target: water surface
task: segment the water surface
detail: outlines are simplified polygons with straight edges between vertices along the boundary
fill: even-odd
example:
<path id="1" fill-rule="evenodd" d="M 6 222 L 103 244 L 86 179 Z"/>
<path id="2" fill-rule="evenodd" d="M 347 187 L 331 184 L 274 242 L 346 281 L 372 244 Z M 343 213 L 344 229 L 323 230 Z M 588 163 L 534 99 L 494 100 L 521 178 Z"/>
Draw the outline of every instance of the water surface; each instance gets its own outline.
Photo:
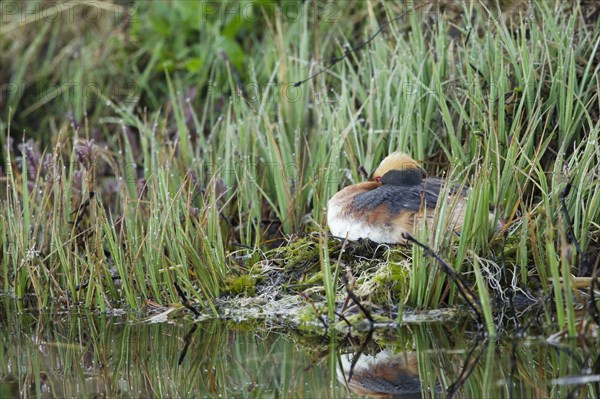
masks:
<path id="1" fill-rule="evenodd" d="M 287 398 L 334 398 L 371 396 L 397 398 L 438 397 L 497 398 L 501 397 L 576 398 L 597 397 L 599 391 L 599 349 L 582 342 L 565 342 L 555 345 L 548 344 L 543 336 L 495 340 L 481 339 L 463 323 L 457 321 L 406 325 L 399 329 L 388 329 L 353 335 L 338 334 L 334 337 L 255 322 L 240 323 L 218 320 L 195 322 L 186 314 L 174 315 L 170 322 L 150 323 L 135 315 L 104 315 L 80 310 L 67 312 L 18 312 L 4 300 L 0 322 L 0 398 L 23 397 L 62 398 L 95 397 L 152 398 L 156 397 Z"/>

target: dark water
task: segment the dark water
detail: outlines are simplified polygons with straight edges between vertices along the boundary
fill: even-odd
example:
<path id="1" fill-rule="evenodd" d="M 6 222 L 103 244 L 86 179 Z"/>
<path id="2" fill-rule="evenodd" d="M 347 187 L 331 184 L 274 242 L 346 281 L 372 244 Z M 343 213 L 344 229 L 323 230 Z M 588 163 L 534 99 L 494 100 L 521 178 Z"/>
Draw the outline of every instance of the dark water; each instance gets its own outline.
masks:
<path id="1" fill-rule="evenodd" d="M 63 398 L 68 397 L 178 398 L 207 397 L 232 398 L 325 398 L 377 396 L 392 398 L 447 397 L 454 391 L 456 397 L 485 398 L 549 398 L 594 398 L 600 393 L 599 347 L 578 341 L 549 345 L 543 337 L 527 337 L 514 340 L 479 340 L 460 322 L 431 323 L 409 325 L 396 330 L 378 330 L 371 334 L 331 337 L 256 323 L 239 324 L 216 320 L 194 324 L 186 314 L 174 315 L 175 321 L 151 324 L 133 315 L 110 316 L 87 313 L 82 311 L 63 313 L 16 312 L 3 306 L 0 322 L 0 398 L 23 397 Z"/>

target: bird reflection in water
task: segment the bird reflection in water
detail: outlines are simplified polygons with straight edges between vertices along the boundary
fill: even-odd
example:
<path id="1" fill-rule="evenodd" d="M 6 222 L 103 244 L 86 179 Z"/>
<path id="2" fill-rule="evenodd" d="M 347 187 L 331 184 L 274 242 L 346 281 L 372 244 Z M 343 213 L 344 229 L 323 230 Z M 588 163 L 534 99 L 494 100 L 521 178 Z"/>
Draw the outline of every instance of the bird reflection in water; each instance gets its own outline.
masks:
<path id="1" fill-rule="evenodd" d="M 352 354 L 343 354 L 337 369 L 337 378 L 356 394 L 380 398 L 411 399 L 422 398 L 421 382 L 418 371 L 418 360 L 415 352 L 394 353 L 387 349 L 373 355 L 367 355 L 360 352 Z"/>

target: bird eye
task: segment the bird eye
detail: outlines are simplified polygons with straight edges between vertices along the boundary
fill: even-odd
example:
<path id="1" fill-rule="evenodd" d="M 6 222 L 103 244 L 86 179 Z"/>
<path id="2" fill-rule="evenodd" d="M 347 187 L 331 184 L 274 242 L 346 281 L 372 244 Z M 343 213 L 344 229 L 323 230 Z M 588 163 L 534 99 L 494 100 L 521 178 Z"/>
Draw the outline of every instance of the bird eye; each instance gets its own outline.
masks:
<path id="1" fill-rule="evenodd" d="M 380 176 L 378 176 L 374 179 L 378 182 L 380 182 L 382 177 Z"/>

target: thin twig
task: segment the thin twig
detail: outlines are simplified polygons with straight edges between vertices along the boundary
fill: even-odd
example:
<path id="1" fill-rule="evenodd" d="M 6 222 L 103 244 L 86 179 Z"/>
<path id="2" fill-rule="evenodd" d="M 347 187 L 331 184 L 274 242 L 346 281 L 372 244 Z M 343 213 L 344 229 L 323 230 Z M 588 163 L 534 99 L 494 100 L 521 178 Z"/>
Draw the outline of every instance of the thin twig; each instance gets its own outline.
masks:
<path id="1" fill-rule="evenodd" d="M 338 63 L 346 58 L 350 55 L 360 50 L 366 46 L 374 40 L 381 32 L 393 23 L 399 20 L 404 18 L 409 12 L 412 12 L 425 6 L 431 4 L 431 2 L 425 2 L 415 7 L 411 10 L 407 10 L 397 17 L 390 20 L 381 25 L 379 29 L 365 41 L 358 45 L 352 48 L 346 50 L 341 56 L 334 58 L 330 59 L 330 64 L 314 74 L 301 81 L 296 82 L 292 85 L 295 87 L 298 87 L 310 80 L 331 69 Z"/>
<path id="2" fill-rule="evenodd" d="M 181 365 L 186 355 L 192 340 L 191 338 L 198 327 L 198 323 L 194 323 L 191 329 L 186 335 L 184 338 L 184 342 L 185 344 L 181 354 L 178 361 L 178 365 Z"/>
<path id="3" fill-rule="evenodd" d="M 318 319 L 323 325 L 326 331 L 330 328 L 322 316 L 314 303 L 310 298 L 305 292 L 300 292 L 299 294 L 312 308 L 316 315 Z"/>
<path id="4" fill-rule="evenodd" d="M 582 276 L 583 270 L 582 272 L 583 261 L 585 256 L 575 235 L 572 223 L 566 204 L 566 198 L 570 192 L 572 185 L 572 180 L 570 180 L 565 187 L 561 193 L 560 198 L 561 206 L 563 215 L 566 220 L 567 226 L 567 235 L 569 239 L 575 246 L 580 257 L 578 268 L 578 276 Z"/>
<path id="5" fill-rule="evenodd" d="M 348 325 L 349 329 L 353 328 L 352 327 L 352 326 L 348 319 L 340 313 L 336 311 L 335 314 L 336 315 L 343 321 Z"/>
<path id="6" fill-rule="evenodd" d="M 600 326 L 600 310 L 596 302 L 595 293 L 595 288 L 600 290 L 600 283 L 598 282 L 600 279 L 600 254 L 599 254 L 593 271 L 589 289 L 589 294 L 590 296 L 588 306 L 588 313 L 595 323 Z"/>
<path id="7" fill-rule="evenodd" d="M 176 290 L 182 301 L 182 304 L 196 316 L 194 317 L 199 317 L 200 313 L 192 306 L 191 302 L 186 296 L 183 291 L 177 283 L 178 282 L 174 281 L 174 286 Z"/>
<path id="8" fill-rule="evenodd" d="M 350 368 L 347 381 L 348 381 L 349 383 L 352 378 L 356 364 L 357 364 L 360 357 L 361 357 L 365 350 L 368 344 L 371 342 L 374 330 L 371 329 L 368 333 L 367 337 L 353 357 Z"/>
<path id="9" fill-rule="evenodd" d="M 508 230 L 505 229 L 503 235 L 502 248 L 501 257 L 501 261 L 502 277 L 503 283 L 507 288 L 508 297 L 509 301 L 509 307 L 512 312 L 512 317 L 514 321 L 517 334 L 521 334 L 525 332 L 521 330 L 521 326 L 517 314 L 514 302 L 515 295 L 515 291 L 513 288 L 512 278 L 510 282 L 507 277 L 506 256 L 505 254 L 508 235 Z M 514 272 L 513 277 L 514 279 Z"/>
<path id="10" fill-rule="evenodd" d="M 368 173 L 363 165 L 362 164 L 359 168 L 359 170 L 366 180 L 367 179 L 369 178 L 369 173 Z"/>
<path id="11" fill-rule="evenodd" d="M 348 296 L 357 306 L 364 315 L 369 321 L 371 325 L 372 328 L 375 323 L 375 321 L 368 310 L 360 303 L 360 298 L 359 298 L 352 292 L 348 286 L 348 283 L 344 275 L 344 277 L 346 290 Z"/>
<path id="12" fill-rule="evenodd" d="M 454 396 L 467 380 L 474 370 L 476 366 L 485 352 L 484 349 L 489 345 L 489 341 L 485 341 L 482 349 L 474 359 L 473 362 L 470 363 L 472 357 L 476 350 L 480 345 L 481 337 L 478 336 L 475 344 L 468 354 L 461 371 L 456 381 L 451 384 L 447 389 L 446 393 L 448 398 L 453 398 Z"/>
<path id="13" fill-rule="evenodd" d="M 474 312 L 480 325 L 483 325 L 483 319 L 478 307 L 481 306 L 478 299 L 459 274 L 433 250 L 426 245 L 422 243 L 408 233 L 404 233 L 403 236 L 407 241 L 411 242 L 420 247 L 424 250 L 425 254 L 437 260 L 442 267 L 442 269 L 451 279 L 456 285 L 459 293 L 465 300 Z"/>

